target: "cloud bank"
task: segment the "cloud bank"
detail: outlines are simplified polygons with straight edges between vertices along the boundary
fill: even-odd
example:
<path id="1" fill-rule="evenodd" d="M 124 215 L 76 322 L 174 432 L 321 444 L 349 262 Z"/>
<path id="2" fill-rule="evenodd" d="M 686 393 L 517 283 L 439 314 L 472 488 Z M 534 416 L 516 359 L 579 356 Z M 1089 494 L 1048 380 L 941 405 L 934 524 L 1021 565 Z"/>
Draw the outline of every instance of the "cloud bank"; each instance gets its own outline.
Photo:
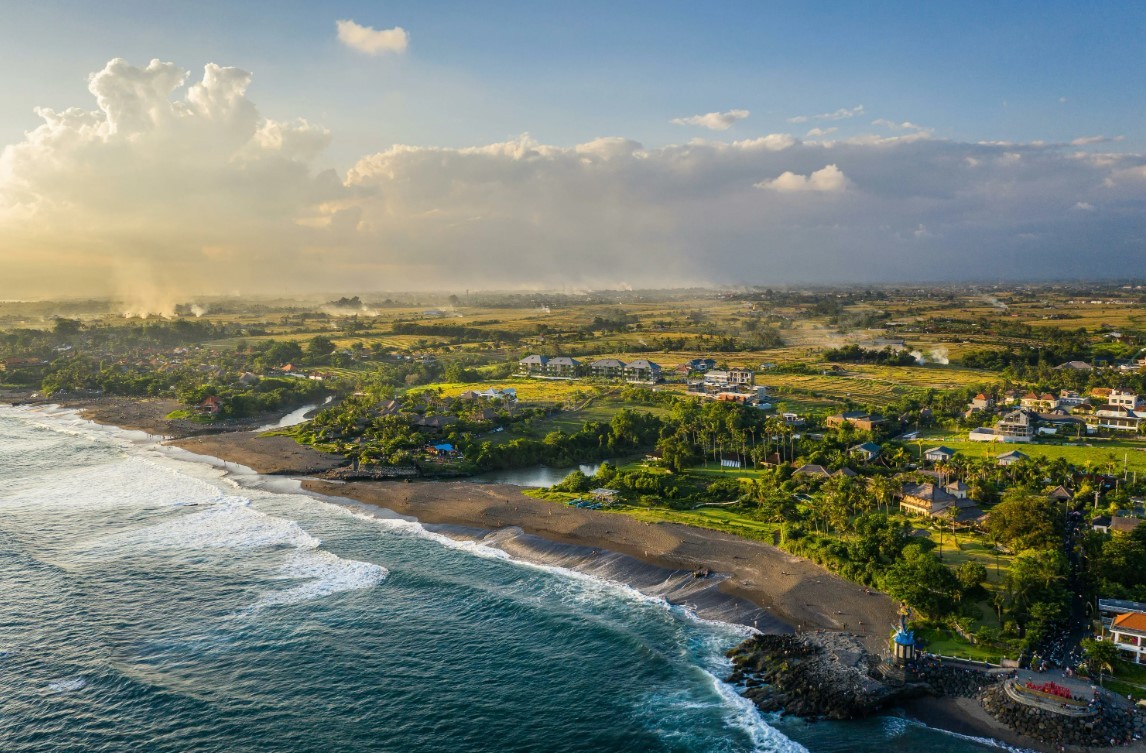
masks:
<path id="1" fill-rule="evenodd" d="M 94 106 L 37 110 L 43 123 L 0 153 L 0 298 L 40 295 L 117 293 L 159 298 L 165 289 L 199 292 L 353 291 L 440 288 L 581 287 L 726 283 L 858 282 L 1141 275 L 1146 230 L 1146 157 L 1098 150 L 1102 145 L 1085 137 L 1089 151 L 1070 144 L 961 143 L 910 127 L 836 140 L 807 140 L 781 132 L 738 141 L 704 140 L 653 147 L 622 137 L 598 138 L 571 146 L 547 144 L 526 135 L 499 143 L 460 148 L 396 145 L 362 157 L 342 176 L 321 167 L 323 150 L 333 136 L 319 125 L 266 119 L 248 97 L 250 73 L 210 64 L 196 81 L 172 63 L 153 61 L 139 68 L 117 58 L 89 79 Z"/>
<path id="2" fill-rule="evenodd" d="M 369 26 L 363 26 L 351 20 L 337 20 L 336 25 L 338 38 L 341 43 L 350 48 L 368 55 L 377 55 L 389 53 L 400 54 L 406 52 L 408 45 L 408 33 L 401 27 L 379 30 Z"/>

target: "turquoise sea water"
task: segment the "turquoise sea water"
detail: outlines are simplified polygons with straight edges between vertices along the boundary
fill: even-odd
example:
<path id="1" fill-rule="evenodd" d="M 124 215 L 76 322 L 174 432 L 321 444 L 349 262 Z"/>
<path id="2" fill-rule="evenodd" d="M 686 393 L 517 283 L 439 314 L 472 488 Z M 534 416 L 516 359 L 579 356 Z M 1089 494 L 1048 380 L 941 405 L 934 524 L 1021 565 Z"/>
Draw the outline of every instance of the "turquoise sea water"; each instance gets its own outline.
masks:
<path id="1" fill-rule="evenodd" d="M 97 428 L 67 413 L 0 407 L 0 749 L 3 753 L 413 751 L 681 751 L 936 751 L 953 753 L 986 750 L 987 746 L 891 717 L 844 725 L 762 717 L 719 678 L 728 670 L 722 652 L 739 641 L 745 628 L 704 620 L 622 585 L 562 570 L 512 560 L 500 550 L 435 534 L 410 521 L 372 517 L 294 491 L 291 482 L 235 475 L 121 432 Z"/>

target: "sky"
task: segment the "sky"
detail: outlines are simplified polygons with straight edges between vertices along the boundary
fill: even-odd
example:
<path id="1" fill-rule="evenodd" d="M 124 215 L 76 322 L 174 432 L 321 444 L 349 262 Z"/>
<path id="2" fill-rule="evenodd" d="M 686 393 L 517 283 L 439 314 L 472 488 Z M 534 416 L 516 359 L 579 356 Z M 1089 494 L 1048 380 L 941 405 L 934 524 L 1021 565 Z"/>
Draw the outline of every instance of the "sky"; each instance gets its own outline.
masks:
<path id="1" fill-rule="evenodd" d="M 1146 4 L 1121 2 L 578 2 L 90 2 L 0 3 L 0 298 L 127 294 L 160 300 L 183 294 L 490 288 L 494 289 L 930 281 L 1146 277 L 1146 58 L 1141 54 Z"/>

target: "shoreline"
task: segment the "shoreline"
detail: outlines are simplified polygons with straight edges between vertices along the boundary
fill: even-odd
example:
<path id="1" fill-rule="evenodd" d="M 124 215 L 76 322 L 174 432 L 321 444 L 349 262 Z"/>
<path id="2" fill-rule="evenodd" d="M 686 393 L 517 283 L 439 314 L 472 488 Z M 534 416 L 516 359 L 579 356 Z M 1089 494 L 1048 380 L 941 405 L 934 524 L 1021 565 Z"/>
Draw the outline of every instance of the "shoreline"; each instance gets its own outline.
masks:
<path id="1" fill-rule="evenodd" d="M 172 435 L 164 417 L 170 410 L 169 401 L 114 398 L 76 400 L 19 399 L 12 404 L 56 405 L 94 423 L 158 437 L 161 444 L 228 465 L 242 466 L 257 474 L 290 477 L 300 483 L 301 491 L 354 510 L 388 517 L 395 514 L 415 520 L 430 532 L 498 547 L 515 558 L 595 575 L 642 591 L 659 585 L 661 592 L 652 594 L 690 609 L 701 618 L 746 625 L 768 632 L 823 629 L 858 633 L 871 651 L 886 653 L 887 634 L 897 614 L 893 602 L 885 595 L 847 581 L 810 562 L 769 545 L 717 531 L 672 523 L 648 523 L 614 513 L 570 507 L 522 495 L 522 487 L 461 481 L 330 481 L 306 477 L 342 462 L 284 437 L 264 437 L 249 431 Z M 1051 750 L 995 721 L 971 699 L 925 698 L 899 706 L 904 717 L 928 727 L 1006 747 L 1040 751 Z M 710 576 L 693 579 L 694 570 L 709 570 Z M 602 562 L 611 572 L 594 572 Z"/>

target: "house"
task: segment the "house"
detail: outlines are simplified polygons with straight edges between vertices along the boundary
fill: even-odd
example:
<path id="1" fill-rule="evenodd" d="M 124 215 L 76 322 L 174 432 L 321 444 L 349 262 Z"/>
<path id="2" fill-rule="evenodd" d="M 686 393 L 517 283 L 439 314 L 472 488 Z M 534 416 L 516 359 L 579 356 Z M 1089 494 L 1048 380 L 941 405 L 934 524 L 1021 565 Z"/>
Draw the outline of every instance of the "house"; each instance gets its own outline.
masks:
<path id="1" fill-rule="evenodd" d="M 850 468 L 845 466 L 831 474 L 832 478 L 839 477 L 855 478 L 859 476 L 859 474 Z"/>
<path id="2" fill-rule="evenodd" d="M 804 418 L 794 413 L 787 412 L 780 415 L 785 424 L 792 426 L 802 426 L 807 422 Z"/>
<path id="3" fill-rule="evenodd" d="M 458 454 L 454 446 L 449 443 L 440 443 L 438 444 L 429 445 L 425 448 L 428 455 L 429 454 L 438 458 L 452 457 Z"/>
<path id="4" fill-rule="evenodd" d="M 695 358 L 681 365 L 686 368 L 688 373 L 697 372 L 704 373 L 716 367 L 716 360 L 711 358 Z"/>
<path id="5" fill-rule="evenodd" d="M 780 466 L 783 462 L 779 452 L 773 452 L 766 455 L 760 462 L 761 465 L 768 467 Z"/>
<path id="6" fill-rule="evenodd" d="M 1024 408 L 1008 412 L 995 426 L 995 434 L 999 441 L 1008 442 L 1029 442 L 1035 436 L 1037 427 L 1037 415 L 1030 410 Z"/>
<path id="7" fill-rule="evenodd" d="M 729 387 L 752 386 L 754 382 L 754 373 L 751 369 L 734 368 L 726 371 L 710 369 L 704 375 L 704 383 L 711 386 L 722 387 Z"/>
<path id="8" fill-rule="evenodd" d="M 1130 533 L 1143 523 L 1142 519 L 1132 517 L 1115 515 L 1111 520 L 1109 527 L 1109 533 Z"/>
<path id="9" fill-rule="evenodd" d="M 1073 496 L 1064 486 L 1060 485 L 1048 493 L 1048 497 L 1053 500 L 1063 502 L 1070 502 L 1073 498 Z"/>
<path id="10" fill-rule="evenodd" d="M 1091 528 L 1095 531 L 1102 533 L 1109 533 L 1109 530 L 1112 519 L 1110 516 L 1098 516 L 1092 519 L 1091 524 Z"/>
<path id="11" fill-rule="evenodd" d="M 805 464 L 793 472 L 793 476 L 806 476 L 816 478 L 827 478 L 831 475 L 822 465 L 814 464 Z"/>
<path id="12" fill-rule="evenodd" d="M 661 380 L 661 367 L 658 365 L 646 359 L 637 359 L 626 364 L 624 368 L 624 377 L 627 381 L 656 383 Z"/>
<path id="13" fill-rule="evenodd" d="M 852 411 L 830 416 L 824 421 L 828 428 L 837 428 L 847 423 L 861 430 L 872 431 L 886 423 L 886 419 L 878 414 L 870 414 L 860 411 Z"/>
<path id="14" fill-rule="evenodd" d="M 851 454 L 860 456 L 866 462 L 870 462 L 879 456 L 881 449 L 880 445 L 870 442 L 864 442 L 864 443 L 851 447 L 849 451 Z"/>
<path id="15" fill-rule="evenodd" d="M 1043 410 L 1049 411 L 1059 407 L 1058 399 L 1053 395 L 1049 393 L 1044 393 L 1040 395 L 1033 392 L 1028 392 L 1021 398 L 1020 403 L 1021 407 L 1034 411 Z"/>
<path id="16" fill-rule="evenodd" d="M 252 386 L 260 381 L 259 377 L 253 373 L 248 371 L 243 373 L 237 381 L 244 386 Z"/>
<path id="17" fill-rule="evenodd" d="M 560 378 L 573 378 L 579 375 L 581 363 L 577 360 L 571 357 L 558 356 L 549 359 L 545 366 L 545 375 Z"/>
<path id="18" fill-rule="evenodd" d="M 1106 402 L 1110 405 L 1120 407 L 1131 411 L 1135 411 L 1146 406 L 1142 398 L 1136 393 L 1120 389 L 1113 389 Z"/>
<path id="19" fill-rule="evenodd" d="M 590 363 L 588 368 L 591 375 L 595 378 L 610 379 L 610 380 L 623 378 L 626 364 L 621 360 L 613 358 L 597 359 Z"/>
<path id="20" fill-rule="evenodd" d="M 1083 372 L 1088 372 L 1093 371 L 1093 367 L 1084 361 L 1072 360 L 1055 367 L 1055 370 L 1071 370 Z"/>
<path id="21" fill-rule="evenodd" d="M 1002 438 L 996 434 L 994 429 L 989 427 L 977 427 L 969 432 L 968 437 L 968 441 L 975 442 L 989 442 L 1002 441 Z"/>
<path id="22" fill-rule="evenodd" d="M 1082 405 L 1088 402 L 1086 398 L 1076 391 L 1064 389 L 1060 391 L 1058 400 L 1060 407 L 1071 408 Z"/>
<path id="23" fill-rule="evenodd" d="M 936 446 L 925 451 L 924 456 L 927 461 L 934 463 L 944 463 L 950 461 L 958 452 L 945 446 Z"/>
<path id="24" fill-rule="evenodd" d="M 1106 405 L 1095 410 L 1093 414 L 1086 416 L 1085 421 L 1089 427 L 1111 429 L 1111 430 L 1136 432 L 1140 425 L 1146 412 L 1140 414 L 1120 406 Z"/>
<path id="25" fill-rule="evenodd" d="M 525 375 L 531 375 L 544 374 L 549 359 L 541 355 L 529 355 L 519 360 L 518 371 Z"/>
<path id="26" fill-rule="evenodd" d="M 957 481 L 946 484 L 943 488 L 945 492 L 959 499 L 968 499 L 969 497 L 970 487 L 961 481 Z"/>
<path id="27" fill-rule="evenodd" d="M 421 416 L 413 421 L 414 425 L 425 428 L 435 430 L 442 430 L 457 423 L 458 419 L 453 416 L 436 416 Z"/>
<path id="28" fill-rule="evenodd" d="M 203 399 L 196 407 L 197 413 L 208 415 L 217 415 L 221 412 L 223 405 L 222 401 L 218 396 L 211 395 Z"/>
<path id="29" fill-rule="evenodd" d="M 899 506 L 905 513 L 922 516 L 934 516 L 957 503 L 958 498 L 948 493 L 934 483 L 929 482 L 920 484 L 908 484 L 903 488 Z"/>
<path id="30" fill-rule="evenodd" d="M 1127 660 L 1139 664 L 1143 663 L 1143 658 L 1146 653 L 1146 612 L 1130 611 L 1115 616 L 1110 625 L 1104 632 L 1104 640 L 1108 637 L 1119 650 L 1128 655 Z"/>
<path id="31" fill-rule="evenodd" d="M 1099 399 L 1106 403 L 1113 391 L 1113 388 L 1097 387 L 1090 390 L 1090 395 Z"/>
<path id="32" fill-rule="evenodd" d="M 983 393 L 979 393 L 972 398 L 969 404 L 969 410 L 974 411 L 987 411 L 993 409 L 995 404 L 994 398 L 990 397 Z"/>
<path id="33" fill-rule="evenodd" d="M 1029 456 L 1019 451 L 1015 450 L 997 456 L 997 464 L 1000 466 L 1009 466 L 1018 462 L 1029 459 Z"/>
<path id="34" fill-rule="evenodd" d="M 1008 390 L 1003 393 L 1003 400 L 1005 405 L 1013 405 L 1020 402 L 1022 393 L 1017 390 Z"/>
<path id="35" fill-rule="evenodd" d="M 726 453 L 721 455 L 720 463 L 722 468 L 742 468 L 743 463 L 739 455 Z"/>

